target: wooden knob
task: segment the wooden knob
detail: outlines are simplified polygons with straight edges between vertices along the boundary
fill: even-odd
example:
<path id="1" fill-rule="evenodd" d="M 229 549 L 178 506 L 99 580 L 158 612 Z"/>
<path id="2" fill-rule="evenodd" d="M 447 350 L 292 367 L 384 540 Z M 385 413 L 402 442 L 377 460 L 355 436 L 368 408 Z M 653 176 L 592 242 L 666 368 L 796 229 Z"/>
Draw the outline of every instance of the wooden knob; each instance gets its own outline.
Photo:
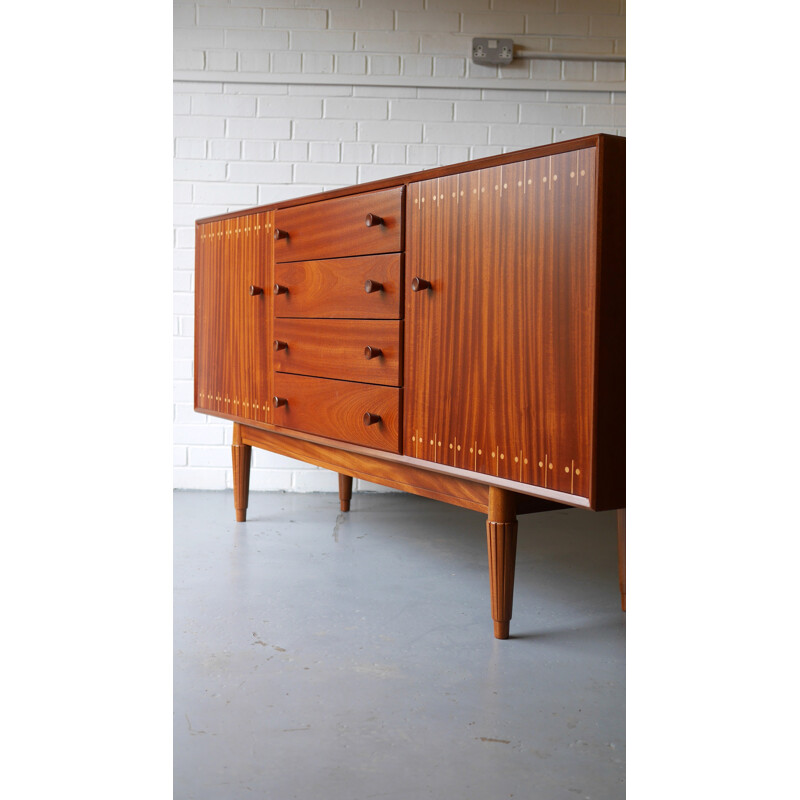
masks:
<path id="1" fill-rule="evenodd" d="M 381 420 L 380 415 L 374 414 L 368 412 L 364 414 L 363 421 L 365 426 L 369 426 L 380 422 Z"/>
<path id="2" fill-rule="evenodd" d="M 252 285 L 250 285 L 249 288 L 249 294 L 252 296 L 263 294 L 263 288 Z"/>
<path id="3" fill-rule="evenodd" d="M 278 340 L 274 340 L 273 345 L 274 350 L 277 351 L 284 349 L 288 349 L 288 343 L 284 341 Z"/>
<path id="4" fill-rule="evenodd" d="M 385 223 L 384 219 L 377 215 L 370 213 L 366 214 L 366 226 L 369 227 L 375 226 L 384 225 Z"/>
<path id="5" fill-rule="evenodd" d="M 276 408 L 283 406 L 287 406 L 289 401 L 285 398 L 274 396 L 273 399 L 273 406 Z"/>
<path id="6" fill-rule="evenodd" d="M 288 287 L 275 283 L 273 289 L 273 293 L 276 295 L 284 294 L 289 292 Z"/>
<path id="7" fill-rule="evenodd" d="M 364 353 L 366 359 L 369 360 L 383 355 L 381 349 L 369 346 L 365 346 Z"/>
<path id="8" fill-rule="evenodd" d="M 289 233 L 284 230 L 276 228 L 274 232 L 274 238 L 276 241 L 282 239 L 289 239 Z"/>
<path id="9" fill-rule="evenodd" d="M 418 277 L 414 277 L 412 281 L 411 286 L 412 291 L 417 292 L 432 288 L 431 287 L 431 283 L 424 279 Z"/>
<path id="10" fill-rule="evenodd" d="M 383 285 L 379 282 L 371 280 L 367 280 L 365 283 L 365 293 L 372 293 L 381 291 L 384 289 Z"/>

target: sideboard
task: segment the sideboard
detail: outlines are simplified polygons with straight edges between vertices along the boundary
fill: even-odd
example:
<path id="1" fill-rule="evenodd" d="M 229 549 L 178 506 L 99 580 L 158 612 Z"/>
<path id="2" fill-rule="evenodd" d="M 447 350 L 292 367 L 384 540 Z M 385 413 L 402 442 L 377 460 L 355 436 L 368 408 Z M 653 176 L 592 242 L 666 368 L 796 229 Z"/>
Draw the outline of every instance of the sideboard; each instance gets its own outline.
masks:
<path id="1" fill-rule="evenodd" d="M 608 135 L 596 135 L 419 172 L 196 221 L 194 410 L 233 421 L 232 458 L 236 520 L 246 520 L 251 450 L 254 446 L 338 472 L 341 511 L 348 511 L 354 477 L 485 513 L 494 636 L 508 639 L 512 608 L 518 515 L 570 506 L 596 511 L 617 509 L 622 600 L 624 609 L 625 409 L 625 139 Z"/>

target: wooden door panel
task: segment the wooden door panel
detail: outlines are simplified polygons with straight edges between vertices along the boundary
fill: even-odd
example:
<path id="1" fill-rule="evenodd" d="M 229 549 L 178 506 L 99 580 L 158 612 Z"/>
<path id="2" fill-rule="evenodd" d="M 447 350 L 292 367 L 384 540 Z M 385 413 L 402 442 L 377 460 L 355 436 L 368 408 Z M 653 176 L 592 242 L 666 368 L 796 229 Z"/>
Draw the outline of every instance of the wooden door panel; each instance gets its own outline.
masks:
<path id="1" fill-rule="evenodd" d="M 197 249 L 195 287 L 195 408 L 199 411 L 207 411 L 253 421 L 270 422 L 270 366 L 268 344 L 271 295 L 269 290 L 271 277 L 270 242 L 272 212 L 263 212 L 198 225 L 196 240 Z"/>
<path id="2" fill-rule="evenodd" d="M 409 232 L 407 236 L 405 417 L 404 452 L 408 455 L 585 496 L 590 488 L 594 295 L 594 150 L 584 150 L 419 182 L 409 187 Z M 419 292 L 410 291 L 414 276 L 430 281 L 432 288 Z"/>

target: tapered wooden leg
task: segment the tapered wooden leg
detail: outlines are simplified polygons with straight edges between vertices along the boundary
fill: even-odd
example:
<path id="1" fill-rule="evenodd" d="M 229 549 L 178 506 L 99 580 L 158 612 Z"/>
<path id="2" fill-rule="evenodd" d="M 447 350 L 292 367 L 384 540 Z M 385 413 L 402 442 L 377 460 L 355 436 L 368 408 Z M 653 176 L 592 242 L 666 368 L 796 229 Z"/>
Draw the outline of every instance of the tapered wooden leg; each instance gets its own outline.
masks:
<path id="1" fill-rule="evenodd" d="M 246 521 L 246 513 L 248 504 L 251 455 L 252 446 L 243 444 L 241 440 L 241 430 L 239 424 L 235 422 L 232 449 L 233 480 L 234 488 L 234 500 L 237 522 Z"/>
<path id="2" fill-rule="evenodd" d="M 491 611 L 494 624 L 494 637 L 500 639 L 507 639 L 509 635 L 509 625 L 512 614 L 517 534 L 518 525 L 516 518 L 516 496 L 511 492 L 490 486 L 487 525 L 487 541 L 491 597 Z"/>
<path id="3" fill-rule="evenodd" d="M 619 581 L 621 596 L 621 607 L 624 612 L 626 608 L 626 510 L 624 509 L 617 509 L 618 554 Z"/>
<path id="4" fill-rule="evenodd" d="M 350 503 L 352 495 L 352 488 L 353 478 L 350 476 L 340 474 L 338 475 L 339 483 L 339 490 L 340 508 L 342 512 L 349 512 L 350 508 Z"/>

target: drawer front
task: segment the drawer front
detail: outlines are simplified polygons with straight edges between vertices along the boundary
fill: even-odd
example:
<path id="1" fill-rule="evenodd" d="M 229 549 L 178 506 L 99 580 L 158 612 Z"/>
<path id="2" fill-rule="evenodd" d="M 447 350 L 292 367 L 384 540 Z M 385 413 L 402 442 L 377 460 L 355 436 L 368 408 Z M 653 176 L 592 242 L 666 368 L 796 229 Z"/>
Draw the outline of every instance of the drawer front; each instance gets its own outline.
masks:
<path id="1" fill-rule="evenodd" d="M 401 251 L 403 247 L 403 187 L 326 200 L 275 211 L 275 235 L 274 250 L 276 262 L 299 261 Z M 369 214 L 373 224 L 367 225 Z"/>
<path id="2" fill-rule="evenodd" d="M 399 417 L 401 398 L 401 389 L 281 373 L 274 373 L 275 398 L 285 402 L 273 408 L 273 422 L 279 426 L 391 452 L 400 452 Z M 367 414 L 379 418 L 367 426 L 364 419 Z"/>
<path id="3" fill-rule="evenodd" d="M 274 325 L 273 370 L 281 372 L 393 386 L 401 385 L 401 367 L 402 323 L 398 321 L 276 319 Z"/>
<path id="4" fill-rule="evenodd" d="M 358 257 L 281 263 L 275 266 L 275 283 L 284 290 L 274 297 L 274 312 L 277 317 L 338 318 L 367 319 L 400 319 L 402 296 L 402 254 L 394 253 Z"/>

